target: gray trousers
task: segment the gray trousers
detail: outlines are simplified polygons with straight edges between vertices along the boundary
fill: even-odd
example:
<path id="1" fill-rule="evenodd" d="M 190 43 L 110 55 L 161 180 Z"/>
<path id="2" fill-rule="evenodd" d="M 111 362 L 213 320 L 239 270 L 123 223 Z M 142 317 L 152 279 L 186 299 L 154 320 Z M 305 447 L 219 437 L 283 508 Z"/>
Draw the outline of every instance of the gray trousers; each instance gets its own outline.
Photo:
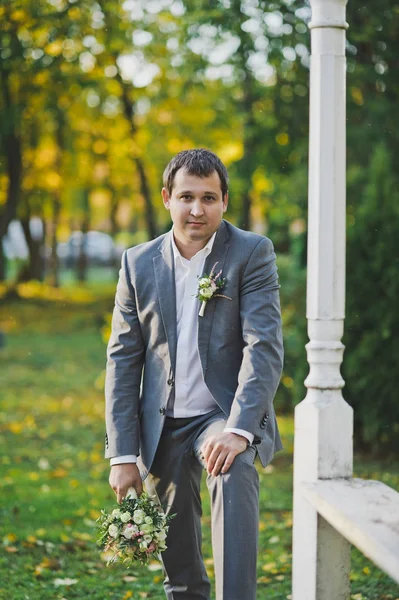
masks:
<path id="1" fill-rule="evenodd" d="M 200 483 L 205 464 L 201 454 L 201 446 L 209 435 L 223 431 L 226 419 L 222 412 L 218 409 L 204 415 L 191 418 L 167 418 L 151 471 L 145 482 L 147 493 L 157 497 L 167 514 L 177 514 L 171 522 L 167 539 L 167 550 L 161 554 L 165 573 L 164 588 L 168 600 L 210 600 L 210 585 L 202 559 L 202 552 Z M 254 462 L 257 450 L 251 445 L 246 451 L 238 455 L 227 473 L 207 477 L 207 485 L 210 495 L 212 519 L 212 540 L 216 585 L 216 600 L 256 600 L 256 571 L 258 540 L 259 500 L 259 481 Z"/>

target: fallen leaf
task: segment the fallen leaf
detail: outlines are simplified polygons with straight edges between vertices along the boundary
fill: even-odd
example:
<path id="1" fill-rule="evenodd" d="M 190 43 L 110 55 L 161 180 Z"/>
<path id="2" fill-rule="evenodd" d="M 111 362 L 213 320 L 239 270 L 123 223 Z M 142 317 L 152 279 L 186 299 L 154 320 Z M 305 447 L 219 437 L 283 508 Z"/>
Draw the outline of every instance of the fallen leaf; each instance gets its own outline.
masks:
<path id="1" fill-rule="evenodd" d="M 276 567 L 276 563 L 274 562 L 269 562 L 271 563 L 266 563 L 266 564 L 262 566 L 262 570 L 268 572 L 268 571 L 272 571 Z"/>
<path id="2" fill-rule="evenodd" d="M 53 584 L 58 587 L 59 586 L 64 586 L 62 585 L 68 586 L 76 584 L 79 581 L 76 579 L 67 578 L 63 579 L 58 578 L 53 581 Z"/>
<path id="3" fill-rule="evenodd" d="M 279 542 L 280 540 L 281 539 L 277 536 L 274 536 L 269 539 L 269 543 L 274 544 Z"/>
<path id="4" fill-rule="evenodd" d="M 127 583 L 137 581 L 137 577 L 133 576 L 130 576 L 128 575 L 123 577 L 123 581 Z"/>
<path id="5" fill-rule="evenodd" d="M 58 468 L 56 469 L 50 473 L 50 477 L 55 478 L 62 478 L 66 477 L 68 473 L 65 469 L 61 468 Z"/>
<path id="6" fill-rule="evenodd" d="M 147 568 L 148 568 L 149 571 L 153 571 L 162 570 L 162 566 L 160 563 L 152 562 L 150 563 L 149 563 Z"/>

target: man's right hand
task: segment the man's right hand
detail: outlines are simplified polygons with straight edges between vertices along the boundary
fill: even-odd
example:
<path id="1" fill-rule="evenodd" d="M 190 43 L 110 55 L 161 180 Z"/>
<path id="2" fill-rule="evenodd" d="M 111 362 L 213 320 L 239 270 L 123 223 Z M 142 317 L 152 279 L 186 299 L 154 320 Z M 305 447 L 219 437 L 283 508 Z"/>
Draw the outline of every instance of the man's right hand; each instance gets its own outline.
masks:
<path id="1" fill-rule="evenodd" d="M 118 464 L 111 466 L 111 469 L 109 479 L 109 483 L 116 495 L 119 505 L 127 495 L 129 487 L 133 487 L 136 491 L 138 496 L 142 494 L 143 488 L 142 482 L 138 468 L 135 463 L 125 463 L 123 464 Z"/>

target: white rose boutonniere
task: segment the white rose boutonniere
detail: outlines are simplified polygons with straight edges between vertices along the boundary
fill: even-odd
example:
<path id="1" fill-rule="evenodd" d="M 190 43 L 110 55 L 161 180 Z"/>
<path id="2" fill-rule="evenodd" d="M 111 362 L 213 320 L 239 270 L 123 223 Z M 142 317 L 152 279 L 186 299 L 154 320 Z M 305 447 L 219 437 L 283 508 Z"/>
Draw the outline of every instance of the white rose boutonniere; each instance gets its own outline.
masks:
<path id="1" fill-rule="evenodd" d="M 233 300 L 227 296 L 216 292 L 224 287 L 226 283 L 226 279 L 221 278 L 222 271 L 219 271 L 216 275 L 215 270 L 217 263 L 215 263 L 209 275 L 204 274 L 199 278 L 197 295 L 195 297 L 199 299 L 201 303 L 199 314 L 200 318 L 204 316 L 206 305 L 209 300 L 214 297 L 219 297 L 231 300 Z"/>

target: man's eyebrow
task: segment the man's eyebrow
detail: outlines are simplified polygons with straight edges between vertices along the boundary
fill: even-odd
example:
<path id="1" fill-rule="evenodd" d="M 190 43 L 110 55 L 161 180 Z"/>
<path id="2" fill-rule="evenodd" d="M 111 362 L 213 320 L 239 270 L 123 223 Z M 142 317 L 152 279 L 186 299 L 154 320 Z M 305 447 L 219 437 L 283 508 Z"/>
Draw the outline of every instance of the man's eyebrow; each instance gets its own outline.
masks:
<path id="1" fill-rule="evenodd" d="M 194 193 L 190 190 L 184 190 L 180 192 L 178 192 L 178 195 L 191 194 L 193 194 Z M 217 192 L 211 191 L 205 191 L 204 190 L 203 195 L 212 195 L 217 196 Z"/>

